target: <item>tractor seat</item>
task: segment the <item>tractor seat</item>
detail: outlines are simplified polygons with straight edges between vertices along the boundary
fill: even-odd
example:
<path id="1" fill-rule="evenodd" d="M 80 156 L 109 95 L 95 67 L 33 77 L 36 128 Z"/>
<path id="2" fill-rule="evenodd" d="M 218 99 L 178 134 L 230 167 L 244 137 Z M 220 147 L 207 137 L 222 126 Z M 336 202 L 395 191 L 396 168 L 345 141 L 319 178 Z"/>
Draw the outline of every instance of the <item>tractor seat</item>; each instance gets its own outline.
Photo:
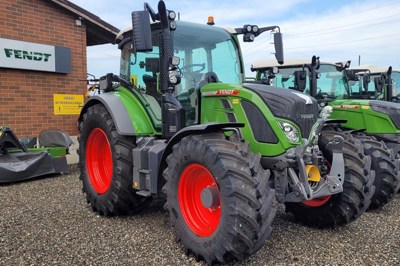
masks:
<path id="1" fill-rule="evenodd" d="M 152 75 L 144 74 L 142 78 L 143 78 L 143 81 L 146 87 L 146 94 L 152 96 L 157 99 L 159 96 L 157 89 L 157 81 L 156 77 L 150 76 Z"/>
<path id="2" fill-rule="evenodd" d="M 218 83 L 219 81 L 219 80 L 215 72 L 206 72 L 208 73 L 204 73 L 199 82 L 198 87 L 199 89 L 204 86 L 210 83 Z"/>

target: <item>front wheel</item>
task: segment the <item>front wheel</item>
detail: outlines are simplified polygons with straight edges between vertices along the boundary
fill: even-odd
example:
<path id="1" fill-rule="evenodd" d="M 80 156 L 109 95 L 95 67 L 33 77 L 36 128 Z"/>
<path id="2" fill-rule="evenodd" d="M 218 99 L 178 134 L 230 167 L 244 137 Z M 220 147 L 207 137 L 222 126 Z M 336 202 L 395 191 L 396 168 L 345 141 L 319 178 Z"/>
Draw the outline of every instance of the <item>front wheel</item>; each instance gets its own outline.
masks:
<path id="1" fill-rule="evenodd" d="M 87 202 L 91 204 L 92 209 L 102 215 L 112 215 L 123 214 L 138 211 L 148 203 L 151 199 L 138 196 L 132 186 L 133 174 L 132 149 L 136 146 L 134 138 L 119 135 L 109 112 L 103 105 L 98 104 L 88 108 L 84 114 L 79 126 L 80 133 L 79 138 L 79 158 L 80 176 L 83 186 L 83 192 L 86 194 Z"/>
<path id="2" fill-rule="evenodd" d="M 286 203 L 286 211 L 292 213 L 297 221 L 309 226 L 322 228 L 331 227 L 338 227 L 349 223 L 357 219 L 369 207 L 374 189 L 373 184 L 375 173 L 370 171 L 370 158 L 363 156 L 362 144 L 356 139 L 349 134 L 340 133 L 332 130 L 323 131 L 319 146 L 324 156 L 329 163 L 332 157 L 332 153 L 326 146 L 330 139 L 337 135 L 341 135 L 344 139 L 343 153 L 345 168 L 345 174 L 343 186 L 343 192 L 336 194 L 300 203 Z"/>
<path id="3" fill-rule="evenodd" d="M 175 229 L 177 239 L 181 241 L 187 253 L 192 252 L 197 259 L 203 258 L 210 264 L 217 262 L 223 263 L 243 259 L 255 252 L 262 246 L 271 231 L 271 224 L 276 211 L 271 207 L 275 191 L 267 184 L 271 173 L 262 169 L 260 165 L 260 157 L 254 155 L 245 144 L 227 139 L 223 133 L 208 134 L 185 137 L 173 147 L 173 152 L 168 156 L 167 161 L 168 166 L 164 172 L 166 183 L 163 189 L 167 196 L 167 201 L 165 208 L 169 211 L 171 224 Z"/>

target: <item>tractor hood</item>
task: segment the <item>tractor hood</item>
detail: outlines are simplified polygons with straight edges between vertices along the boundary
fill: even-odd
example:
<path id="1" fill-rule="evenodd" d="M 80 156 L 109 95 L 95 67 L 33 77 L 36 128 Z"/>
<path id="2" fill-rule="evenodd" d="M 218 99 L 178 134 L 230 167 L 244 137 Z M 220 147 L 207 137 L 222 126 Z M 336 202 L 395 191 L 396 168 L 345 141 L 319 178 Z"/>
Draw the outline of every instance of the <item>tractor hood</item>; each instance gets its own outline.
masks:
<path id="1" fill-rule="evenodd" d="M 308 95 L 292 90 L 285 90 L 281 88 L 259 84 L 250 84 L 244 83 L 243 87 L 252 91 L 259 95 L 263 100 L 273 114 L 277 117 L 290 120 L 300 127 L 303 138 L 308 138 L 311 128 L 318 118 L 318 103 L 316 99 Z"/>
<path id="2" fill-rule="evenodd" d="M 375 100 L 371 100 L 370 103 L 371 108 L 375 111 L 381 113 L 388 115 L 397 128 L 398 129 L 400 129 L 400 104 L 396 103 L 383 101 Z"/>

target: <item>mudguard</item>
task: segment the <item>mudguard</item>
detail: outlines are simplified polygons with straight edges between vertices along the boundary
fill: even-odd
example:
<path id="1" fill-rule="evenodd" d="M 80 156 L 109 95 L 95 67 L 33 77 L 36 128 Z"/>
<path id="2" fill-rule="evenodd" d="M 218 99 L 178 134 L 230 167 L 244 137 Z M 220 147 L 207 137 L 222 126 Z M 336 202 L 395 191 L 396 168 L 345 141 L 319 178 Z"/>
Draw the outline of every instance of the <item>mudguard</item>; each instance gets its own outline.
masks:
<path id="1" fill-rule="evenodd" d="M 104 93 L 90 97 L 83 107 L 79 117 L 78 124 L 82 119 L 82 115 L 86 112 L 88 108 L 96 104 L 100 103 L 106 107 L 112 118 L 116 127 L 118 134 L 128 136 L 149 136 L 157 133 L 151 120 L 142 103 L 131 93 L 126 90 L 122 89 L 121 90 Z"/>
<path id="2" fill-rule="evenodd" d="M 125 107 L 122 103 L 117 96 L 112 93 L 106 93 L 94 96 L 93 96 L 87 101 L 83 107 L 79 117 L 79 123 L 82 119 L 82 115 L 86 112 L 88 108 L 96 104 L 100 103 L 104 105 L 107 109 L 111 116 L 115 124 L 117 131 L 121 135 L 134 135 L 134 128 L 132 123 L 129 123 L 130 119 L 127 111 Z"/>

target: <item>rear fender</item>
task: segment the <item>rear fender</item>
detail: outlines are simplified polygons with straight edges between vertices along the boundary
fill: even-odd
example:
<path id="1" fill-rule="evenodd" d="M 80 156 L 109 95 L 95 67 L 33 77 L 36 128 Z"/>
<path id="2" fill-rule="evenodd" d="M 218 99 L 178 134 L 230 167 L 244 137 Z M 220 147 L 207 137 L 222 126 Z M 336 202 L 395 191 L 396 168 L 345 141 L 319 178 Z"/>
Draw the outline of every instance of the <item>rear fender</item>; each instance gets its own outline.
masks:
<path id="1" fill-rule="evenodd" d="M 78 120 L 78 127 L 81 120 L 82 122 L 82 117 L 89 107 L 99 103 L 105 106 L 110 114 L 113 120 L 117 130 L 118 134 L 126 136 L 137 136 L 150 135 L 155 134 L 155 130 L 151 121 L 147 113 L 141 103 L 137 100 L 127 99 L 125 105 L 121 100 L 115 92 L 111 92 L 93 96 L 87 101 L 83 107 Z M 129 107 L 125 106 L 129 104 Z"/>

